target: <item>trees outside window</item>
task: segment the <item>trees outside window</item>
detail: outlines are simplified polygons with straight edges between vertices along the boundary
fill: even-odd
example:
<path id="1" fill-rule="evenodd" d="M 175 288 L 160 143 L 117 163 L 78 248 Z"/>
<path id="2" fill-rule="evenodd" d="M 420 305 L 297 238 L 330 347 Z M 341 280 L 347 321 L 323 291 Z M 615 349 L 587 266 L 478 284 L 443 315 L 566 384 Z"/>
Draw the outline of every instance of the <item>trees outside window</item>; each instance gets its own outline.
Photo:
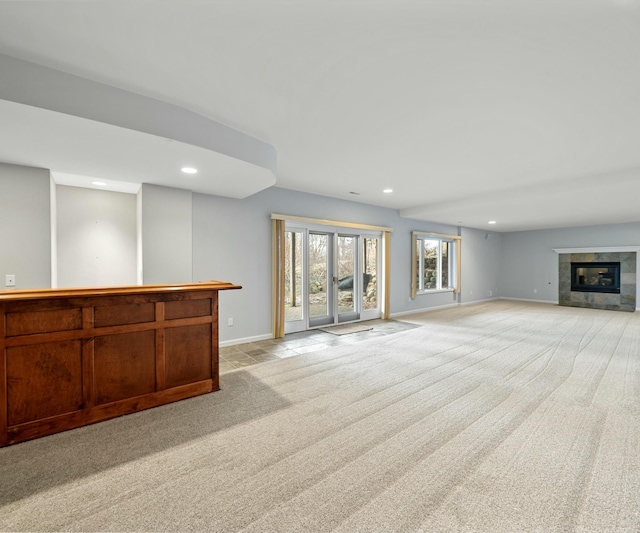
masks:
<path id="1" fill-rule="evenodd" d="M 456 252 L 457 240 L 452 238 L 414 235 L 415 256 L 414 261 L 414 280 L 416 293 L 440 290 L 453 290 L 456 277 L 452 275 L 455 269 L 454 257 Z"/>

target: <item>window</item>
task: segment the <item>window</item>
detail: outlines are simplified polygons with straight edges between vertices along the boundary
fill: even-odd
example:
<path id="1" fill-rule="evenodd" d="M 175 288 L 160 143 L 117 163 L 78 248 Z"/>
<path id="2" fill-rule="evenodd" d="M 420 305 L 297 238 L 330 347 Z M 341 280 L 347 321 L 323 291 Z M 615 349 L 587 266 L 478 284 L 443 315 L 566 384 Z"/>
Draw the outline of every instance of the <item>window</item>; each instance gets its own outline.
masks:
<path id="1" fill-rule="evenodd" d="M 450 291 L 459 292 L 460 282 L 460 244 L 461 240 L 460 236 L 442 235 L 429 233 L 413 232 L 412 237 L 412 297 L 421 294 L 438 291 Z"/>

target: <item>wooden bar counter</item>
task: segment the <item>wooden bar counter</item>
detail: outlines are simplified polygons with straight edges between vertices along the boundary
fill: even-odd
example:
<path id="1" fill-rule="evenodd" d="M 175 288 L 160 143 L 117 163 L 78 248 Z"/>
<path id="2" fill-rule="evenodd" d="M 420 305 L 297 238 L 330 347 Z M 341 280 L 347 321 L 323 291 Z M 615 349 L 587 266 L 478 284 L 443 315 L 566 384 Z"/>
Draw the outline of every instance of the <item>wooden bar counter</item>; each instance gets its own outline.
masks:
<path id="1" fill-rule="evenodd" d="M 242 288 L 231 283 L 213 281 L 176 285 L 145 285 L 121 287 L 0 291 L 0 446 L 32 439 L 213 391 L 219 390 L 218 353 L 218 291 Z"/>

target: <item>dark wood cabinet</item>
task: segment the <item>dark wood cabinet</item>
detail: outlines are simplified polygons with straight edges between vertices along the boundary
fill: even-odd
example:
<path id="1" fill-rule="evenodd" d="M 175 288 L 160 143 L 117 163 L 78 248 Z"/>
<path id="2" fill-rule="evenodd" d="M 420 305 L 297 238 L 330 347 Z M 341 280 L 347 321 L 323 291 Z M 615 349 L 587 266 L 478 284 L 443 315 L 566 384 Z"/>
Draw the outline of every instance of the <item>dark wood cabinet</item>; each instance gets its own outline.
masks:
<path id="1" fill-rule="evenodd" d="M 226 282 L 206 282 L 177 285 L 153 285 L 109 288 L 55 289 L 20 291 L 0 291 L 0 446 L 16 443 L 213 391 L 219 390 L 218 359 L 218 291 L 242 288 Z"/>

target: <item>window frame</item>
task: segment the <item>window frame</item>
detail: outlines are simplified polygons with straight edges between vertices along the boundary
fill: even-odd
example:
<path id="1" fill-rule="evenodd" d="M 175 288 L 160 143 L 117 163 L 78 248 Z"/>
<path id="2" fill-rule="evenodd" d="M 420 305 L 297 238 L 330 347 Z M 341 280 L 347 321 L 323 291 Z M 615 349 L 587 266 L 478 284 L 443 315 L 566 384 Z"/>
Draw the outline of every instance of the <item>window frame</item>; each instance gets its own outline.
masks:
<path id="1" fill-rule="evenodd" d="M 456 235 L 452 235 L 414 231 L 412 232 L 411 273 L 411 297 L 414 298 L 419 295 L 447 292 L 460 293 L 461 279 L 461 237 Z M 419 240 L 421 243 L 421 254 L 424 254 L 424 241 L 438 241 L 438 267 L 437 288 L 427 289 L 421 287 L 424 276 L 422 273 L 424 263 L 418 261 L 418 253 L 417 249 Z M 443 241 L 449 243 L 448 257 L 449 269 L 449 287 L 441 287 L 442 255 L 442 245 Z"/>
<path id="2" fill-rule="evenodd" d="M 311 230 L 314 225 L 323 228 L 327 226 L 336 228 L 340 231 L 345 228 L 356 228 L 361 236 L 370 232 L 375 234 L 380 240 L 378 271 L 378 304 L 381 319 L 388 319 L 391 313 L 390 302 L 391 252 L 391 233 L 395 230 L 390 227 L 312 218 L 271 213 L 272 225 L 272 332 L 273 338 L 283 338 L 285 334 L 285 271 L 284 266 L 285 256 L 284 243 L 285 226 L 296 227 L 301 226 Z"/>

